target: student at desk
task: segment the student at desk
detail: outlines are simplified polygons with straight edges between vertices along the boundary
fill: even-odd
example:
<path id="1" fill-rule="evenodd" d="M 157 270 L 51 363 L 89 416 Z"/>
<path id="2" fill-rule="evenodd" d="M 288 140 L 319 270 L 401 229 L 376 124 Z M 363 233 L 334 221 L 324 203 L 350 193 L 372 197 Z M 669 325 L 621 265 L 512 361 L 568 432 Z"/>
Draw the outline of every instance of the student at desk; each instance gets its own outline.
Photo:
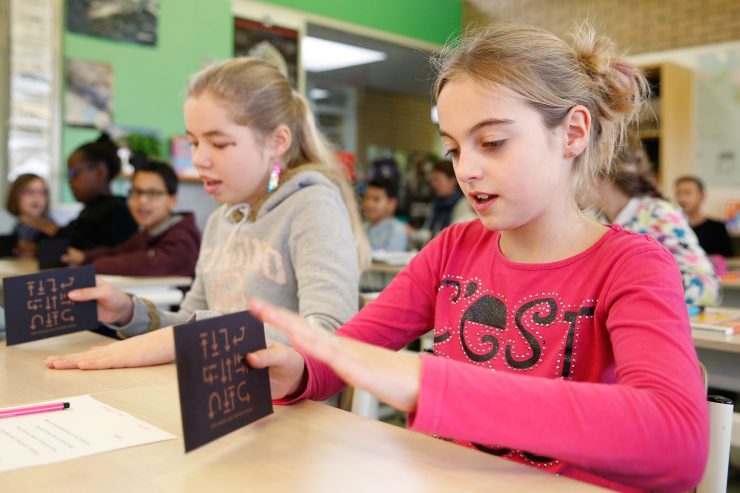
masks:
<path id="1" fill-rule="evenodd" d="M 285 404 L 305 397 L 320 400 L 340 390 L 345 382 L 370 392 L 383 401 L 409 413 L 409 427 L 485 452 L 621 491 L 687 491 L 699 482 L 707 458 L 708 432 L 706 396 L 691 336 L 680 273 L 671 254 L 654 238 L 592 221 L 577 206 L 593 180 L 609 174 L 612 155 L 629 120 L 637 114 L 648 88 L 644 75 L 630 63 L 615 56 L 612 42 L 585 29 L 576 35 L 574 50 L 552 34 L 536 28 L 498 24 L 467 36 L 441 55 L 435 91 L 442 141 L 454 163 L 457 180 L 481 220 L 451 225 L 430 242 L 374 301 L 335 334 L 318 331 L 296 314 L 253 300 L 251 311 L 288 334 L 295 349 L 276 343 L 247 357 L 253 367 L 269 367 L 273 397 Z M 413 355 L 393 352 L 434 328 L 434 354 Z"/>
<path id="2" fill-rule="evenodd" d="M 18 218 L 18 221 L 14 227 L 12 233 L 17 236 L 16 255 L 21 256 L 35 256 L 37 249 L 37 244 L 40 240 L 50 237 L 40 229 L 33 226 L 38 219 L 54 224 L 48 216 L 49 210 L 49 199 L 48 186 L 42 177 L 29 173 L 18 176 L 8 190 L 6 208 L 10 214 Z"/>
<path id="3" fill-rule="evenodd" d="M 193 162 L 199 172 L 206 192 L 222 204 L 207 220 L 193 284 L 176 313 L 158 312 L 148 300 L 130 296 L 108 285 L 70 292 L 69 297 L 75 301 L 97 299 L 100 321 L 117 326 L 120 336 L 138 336 L 77 355 L 47 358 L 47 366 L 54 368 L 93 368 L 140 366 L 174 360 L 173 324 L 246 309 L 248 298 L 259 294 L 286 308 L 298 311 L 318 326 L 332 332 L 351 317 L 358 309 L 359 268 L 369 263 L 369 252 L 352 188 L 342 173 L 315 122 L 306 100 L 292 89 L 287 79 L 272 64 L 252 58 L 240 58 L 207 68 L 191 79 L 184 109 L 186 126 L 193 151 Z M 283 335 L 268 328 L 268 336 L 286 341 Z"/>
<path id="4" fill-rule="evenodd" d="M 717 304 L 719 283 L 710 261 L 680 210 L 677 206 L 663 198 L 653 179 L 650 165 L 638 138 L 634 135 L 625 144 L 616 155 L 612 171 L 609 176 L 598 181 L 591 198 L 592 203 L 601 209 L 608 222 L 620 225 L 628 230 L 651 235 L 670 251 L 679 267 L 683 280 L 685 299 L 687 306 L 711 306 Z"/>
<path id="5" fill-rule="evenodd" d="M 81 202 L 84 206 L 78 217 L 62 228 L 52 222 L 43 218 L 37 218 L 27 223 L 49 236 L 69 238 L 70 245 L 79 249 L 87 249 L 99 246 L 112 246 L 120 244 L 137 231 L 137 225 L 129 211 L 124 198 L 112 195 L 111 182 L 121 170 L 121 161 L 117 154 L 117 147 L 108 134 L 104 133 L 95 141 L 86 143 L 77 148 L 67 159 L 67 176 L 69 185 L 76 200 Z"/>
<path id="6" fill-rule="evenodd" d="M 717 275 L 724 275 L 727 269 L 726 259 L 734 256 L 733 245 L 724 223 L 705 216 L 701 210 L 701 206 L 705 198 L 705 189 L 703 181 L 695 176 L 687 175 L 678 178 L 675 183 L 675 192 L 677 201 L 684 212 L 692 229 L 696 235 L 701 246 L 713 263 Z"/>
<path id="7" fill-rule="evenodd" d="M 94 265 L 97 273 L 106 274 L 136 276 L 165 276 L 172 275 L 193 277 L 199 250 L 200 236 L 192 213 L 172 213 L 177 201 L 178 178 L 171 166 L 161 162 L 145 161 L 136 166 L 129 195 L 129 206 L 131 213 L 139 226 L 139 231 L 123 243 L 113 247 L 99 247 L 83 251 L 70 247 L 67 254 L 61 260 L 71 266 L 86 264 Z"/>

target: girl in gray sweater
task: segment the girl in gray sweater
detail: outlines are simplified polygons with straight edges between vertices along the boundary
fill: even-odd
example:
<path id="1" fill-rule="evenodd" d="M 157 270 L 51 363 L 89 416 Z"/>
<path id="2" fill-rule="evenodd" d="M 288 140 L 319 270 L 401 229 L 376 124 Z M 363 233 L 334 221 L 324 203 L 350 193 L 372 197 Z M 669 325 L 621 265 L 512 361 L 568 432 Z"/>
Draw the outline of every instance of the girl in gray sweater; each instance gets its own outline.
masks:
<path id="1" fill-rule="evenodd" d="M 211 214 L 205 229 L 194 282 L 177 313 L 158 311 L 150 301 L 132 296 L 105 284 L 68 293 L 74 301 L 97 300 L 100 321 L 117 328 L 120 336 L 129 339 L 76 354 L 46 358 L 48 368 L 64 369 L 71 368 L 93 369 L 144 366 L 172 361 L 175 356 L 171 325 L 246 309 L 248 299 L 256 295 L 299 313 L 318 326 L 334 331 L 357 312 L 359 272 L 369 261 L 369 249 L 362 229 L 353 192 L 318 130 L 306 100 L 292 89 L 283 75 L 271 64 L 251 58 L 238 58 L 209 68 L 191 78 L 184 111 L 187 131 L 193 150 L 193 161 L 204 184 L 205 191 L 223 205 Z M 285 340 L 268 326 L 267 339 Z"/>

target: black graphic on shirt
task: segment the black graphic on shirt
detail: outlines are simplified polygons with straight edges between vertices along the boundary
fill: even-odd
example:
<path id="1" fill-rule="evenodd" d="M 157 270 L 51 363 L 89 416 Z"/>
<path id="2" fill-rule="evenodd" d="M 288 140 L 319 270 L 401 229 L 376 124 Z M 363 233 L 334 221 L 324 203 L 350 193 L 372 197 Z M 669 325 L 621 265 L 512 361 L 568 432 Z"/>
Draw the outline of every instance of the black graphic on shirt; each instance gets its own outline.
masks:
<path id="1" fill-rule="evenodd" d="M 466 341 L 465 334 L 466 324 L 470 322 L 500 329 L 506 329 L 506 307 L 502 301 L 490 295 L 484 295 L 472 304 L 463 314 L 460 324 L 460 337 L 463 348 L 467 356 L 472 360 L 478 362 L 488 361 L 495 356 L 499 348 L 499 341 L 494 335 L 486 334 L 482 336 L 481 341 L 491 344 L 491 350 L 484 354 L 477 354 L 471 350 Z"/>

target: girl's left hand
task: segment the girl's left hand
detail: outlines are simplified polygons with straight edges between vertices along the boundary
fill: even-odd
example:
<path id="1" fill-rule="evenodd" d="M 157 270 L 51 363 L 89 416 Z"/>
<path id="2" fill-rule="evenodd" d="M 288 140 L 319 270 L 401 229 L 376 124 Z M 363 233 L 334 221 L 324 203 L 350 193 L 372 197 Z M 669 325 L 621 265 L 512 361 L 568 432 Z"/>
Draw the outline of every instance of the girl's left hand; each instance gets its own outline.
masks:
<path id="1" fill-rule="evenodd" d="M 421 371 L 421 359 L 416 355 L 399 353 L 336 335 L 312 326 L 300 316 L 287 310 L 271 305 L 259 300 L 253 300 L 248 304 L 252 314 L 287 334 L 295 348 L 300 349 L 305 355 L 328 364 L 338 375 L 350 385 L 366 390 L 385 402 L 400 410 L 408 412 L 415 411 L 419 392 Z"/>

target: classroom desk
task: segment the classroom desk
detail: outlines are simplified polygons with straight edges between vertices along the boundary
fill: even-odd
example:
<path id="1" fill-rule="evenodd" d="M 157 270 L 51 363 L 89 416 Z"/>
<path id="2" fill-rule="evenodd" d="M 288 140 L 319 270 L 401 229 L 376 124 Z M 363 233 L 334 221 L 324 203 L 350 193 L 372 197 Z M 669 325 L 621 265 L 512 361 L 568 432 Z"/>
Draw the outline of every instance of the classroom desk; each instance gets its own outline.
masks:
<path id="1" fill-rule="evenodd" d="M 165 308 L 179 304 L 183 298 L 183 294 L 179 287 L 186 287 L 192 285 L 192 278 L 185 276 L 133 276 L 99 275 L 105 282 L 129 293 L 144 297 L 152 301 L 155 305 Z M 38 272 L 38 262 L 34 259 L 7 259 L 0 259 L 0 278 L 22 275 Z M 0 294 L 3 288 L 0 284 Z"/>
<path id="2" fill-rule="evenodd" d="M 1 473 L 2 493 L 33 491 L 75 492 L 88 491 L 124 492 L 135 491 L 179 492 L 232 491 L 287 492 L 366 492 L 401 491 L 408 492 L 495 491 L 518 492 L 542 491 L 563 492 L 593 492 L 606 490 L 564 477 L 559 477 L 525 466 L 310 401 L 290 406 L 275 406 L 275 414 L 230 434 L 188 454 L 184 453 L 174 364 L 154 368 L 100 371 L 51 371 L 42 366 L 41 360 L 46 353 L 78 350 L 100 337 L 90 333 L 79 333 L 11 347 L 0 347 L 0 407 L 85 393 L 176 435 L 177 439 L 99 454 L 69 461 Z"/>
<path id="3" fill-rule="evenodd" d="M 692 330 L 692 336 L 699 360 L 706 366 L 709 379 L 709 385 L 713 387 L 740 393 L 740 334 L 728 336 L 703 330 Z M 732 434 L 731 443 L 733 447 L 740 447 L 740 412 L 735 412 L 733 418 Z M 740 403 L 735 402 L 735 410 L 739 408 Z"/>
<path id="4" fill-rule="evenodd" d="M 725 307 L 740 308 L 740 279 L 732 279 L 730 280 L 720 280 L 721 305 Z"/>
<path id="5" fill-rule="evenodd" d="M 740 270 L 740 257 L 731 257 L 727 258 L 727 266 L 729 270 Z"/>

